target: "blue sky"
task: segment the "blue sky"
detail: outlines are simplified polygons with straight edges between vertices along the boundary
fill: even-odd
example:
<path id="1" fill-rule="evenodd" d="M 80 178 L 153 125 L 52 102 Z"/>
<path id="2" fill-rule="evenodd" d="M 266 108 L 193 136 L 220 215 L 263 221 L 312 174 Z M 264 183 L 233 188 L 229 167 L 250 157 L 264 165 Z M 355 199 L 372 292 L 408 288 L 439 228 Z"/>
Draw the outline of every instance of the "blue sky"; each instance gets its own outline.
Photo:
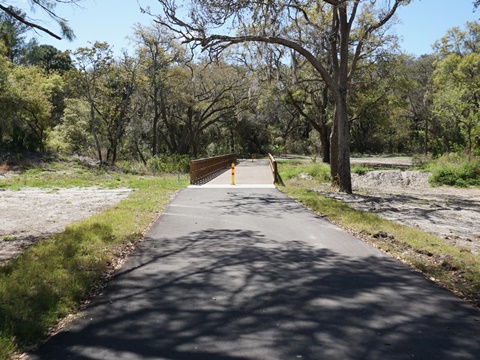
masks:
<path id="1" fill-rule="evenodd" d="M 132 26 L 136 23 L 141 23 L 147 25 L 151 23 L 151 18 L 147 15 L 140 12 L 137 0 L 85 0 L 81 8 L 68 6 L 58 6 L 57 10 L 60 15 L 67 18 L 77 37 L 75 41 L 71 43 L 65 40 L 59 41 L 45 35 L 37 36 L 40 43 L 53 45 L 61 50 L 72 49 L 85 46 L 89 46 L 89 42 L 105 41 L 114 47 L 115 52 L 119 54 L 122 48 L 129 49 L 129 42 L 125 38 L 132 33 Z M 455 26 L 462 27 L 466 21 L 480 20 L 480 9 L 473 14 L 473 0 L 413 0 L 411 4 L 398 10 L 399 24 L 395 26 L 396 32 L 403 40 L 400 45 L 406 52 L 417 56 L 432 52 L 432 44 L 444 35 L 446 30 Z M 143 5 L 149 5 L 158 9 L 158 4 L 156 0 L 138 0 Z"/>

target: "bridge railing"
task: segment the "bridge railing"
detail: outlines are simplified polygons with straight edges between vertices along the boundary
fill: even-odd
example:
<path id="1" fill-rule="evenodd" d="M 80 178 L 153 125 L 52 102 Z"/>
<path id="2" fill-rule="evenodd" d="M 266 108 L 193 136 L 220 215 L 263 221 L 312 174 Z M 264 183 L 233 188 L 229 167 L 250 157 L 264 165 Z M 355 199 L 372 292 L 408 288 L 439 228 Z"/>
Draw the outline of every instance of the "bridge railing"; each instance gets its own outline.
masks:
<path id="1" fill-rule="evenodd" d="M 237 161 L 237 154 L 228 154 L 214 157 L 195 160 L 191 160 L 190 165 L 190 184 L 196 184 L 202 182 L 216 174 L 219 170 L 223 169 L 228 166 Z"/>
<path id="2" fill-rule="evenodd" d="M 275 159 L 272 154 L 269 153 L 268 156 L 269 156 L 269 160 L 270 166 L 272 173 L 274 181 L 273 180 L 274 184 L 277 183 L 278 183 L 278 172 L 277 163 Z"/>

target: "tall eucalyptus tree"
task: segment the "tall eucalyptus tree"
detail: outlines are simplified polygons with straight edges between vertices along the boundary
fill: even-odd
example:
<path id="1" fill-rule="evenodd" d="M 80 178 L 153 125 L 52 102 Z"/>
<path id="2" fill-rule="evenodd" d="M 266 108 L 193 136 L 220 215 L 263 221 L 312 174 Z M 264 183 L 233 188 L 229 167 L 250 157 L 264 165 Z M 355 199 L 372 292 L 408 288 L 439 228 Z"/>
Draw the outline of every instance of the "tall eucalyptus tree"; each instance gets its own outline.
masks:
<path id="1" fill-rule="evenodd" d="M 244 1 L 228 0 L 211 1 L 207 0 L 191 0 L 180 3 L 172 0 L 158 0 L 163 7 L 165 16 L 158 16 L 157 21 L 177 32 L 187 42 L 197 44 L 215 54 L 234 44 L 249 42 L 261 42 L 287 47 L 304 57 L 320 75 L 331 93 L 334 100 L 336 111 L 331 153 L 332 181 L 338 184 L 341 192 L 352 193 L 350 166 L 350 143 L 347 101 L 350 84 L 360 59 L 369 49 L 365 44 L 391 20 L 399 6 L 408 4 L 410 0 L 272 0 L 261 1 L 249 0 Z M 327 39 L 328 52 L 317 54 L 311 48 L 312 39 L 306 33 L 316 34 L 317 39 Z M 307 31 L 298 31 L 299 27 Z"/>

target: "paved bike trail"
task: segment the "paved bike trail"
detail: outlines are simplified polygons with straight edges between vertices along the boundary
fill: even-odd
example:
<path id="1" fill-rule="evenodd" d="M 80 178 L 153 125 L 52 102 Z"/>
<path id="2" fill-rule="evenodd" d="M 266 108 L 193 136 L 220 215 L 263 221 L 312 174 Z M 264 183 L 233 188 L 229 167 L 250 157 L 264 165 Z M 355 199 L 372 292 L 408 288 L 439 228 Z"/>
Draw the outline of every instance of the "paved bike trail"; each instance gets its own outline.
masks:
<path id="1" fill-rule="evenodd" d="M 191 188 L 182 190 L 150 230 L 141 246 L 104 290 L 75 321 L 31 355 L 29 359 L 211 359 L 215 360 L 286 359 L 480 359 L 480 312 L 400 263 L 307 210 L 275 189 L 227 188 Z"/>

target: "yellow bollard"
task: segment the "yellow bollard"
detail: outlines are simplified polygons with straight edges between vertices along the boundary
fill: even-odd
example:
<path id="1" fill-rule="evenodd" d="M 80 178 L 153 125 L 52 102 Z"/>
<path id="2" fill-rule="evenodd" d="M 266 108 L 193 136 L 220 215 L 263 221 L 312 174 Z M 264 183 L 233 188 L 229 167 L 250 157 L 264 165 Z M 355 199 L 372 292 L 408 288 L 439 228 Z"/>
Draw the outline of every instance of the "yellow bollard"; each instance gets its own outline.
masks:
<path id="1" fill-rule="evenodd" d="M 235 185 L 235 163 L 232 163 L 232 176 L 231 185 Z"/>
<path id="2" fill-rule="evenodd" d="M 254 162 L 255 155 L 254 154 L 253 152 L 251 158 L 252 156 L 252 162 Z"/>

